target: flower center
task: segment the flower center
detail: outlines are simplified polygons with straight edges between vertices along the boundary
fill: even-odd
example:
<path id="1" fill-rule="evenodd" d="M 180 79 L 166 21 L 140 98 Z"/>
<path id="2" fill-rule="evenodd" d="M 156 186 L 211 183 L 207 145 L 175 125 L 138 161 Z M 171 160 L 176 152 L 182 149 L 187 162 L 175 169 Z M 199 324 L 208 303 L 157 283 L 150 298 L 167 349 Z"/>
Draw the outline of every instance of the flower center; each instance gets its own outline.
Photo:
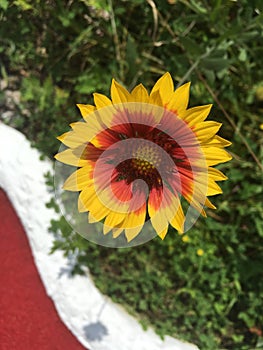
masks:
<path id="1" fill-rule="evenodd" d="M 141 159 L 135 158 L 136 159 L 132 159 L 132 163 L 133 169 L 134 171 L 138 171 L 138 173 L 148 175 L 146 174 L 150 172 L 155 168 L 154 165 L 152 163 Z"/>
<path id="2" fill-rule="evenodd" d="M 128 183 L 132 182 L 136 179 L 141 179 L 145 181 L 148 185 L 150 189 L 154 187 L 158 187 L 162 186 L 162 182 L 161 177 L 158 170 L 161 164 L 161 156 L 159 146 L 153 143 L 146 142 L 142 142 L 141 138 L 137 146 L 136 141 L 131 152 L 131 158 L 128 159 L 120 163 L 116 168 L 119 175 L 118 180 L 124 180 Z"/>
<path id="3" fill-rule="evenodd" d="M 140 174 L 148 175 L 153 172 L 156 168 L 158 168 L 161 162 L 161 158 L 159 153 L 157 149 L 153 149 L 156 148 L 152 145 L 145 144 L 147 145 L 139 145 L 134 149 L 132 153 L 133 157 L 131 161 L 132 165 L 134 171 L 139 173 Z"/>

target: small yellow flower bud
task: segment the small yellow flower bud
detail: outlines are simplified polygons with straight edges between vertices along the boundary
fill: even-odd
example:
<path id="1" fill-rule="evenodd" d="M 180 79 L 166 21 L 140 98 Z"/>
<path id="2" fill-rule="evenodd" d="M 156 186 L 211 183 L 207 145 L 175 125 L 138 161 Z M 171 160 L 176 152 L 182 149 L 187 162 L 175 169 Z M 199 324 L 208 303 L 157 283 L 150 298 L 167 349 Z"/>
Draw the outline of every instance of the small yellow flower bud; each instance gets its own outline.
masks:
<path id="1" fill-rule="evenodd" d="M 182 241 L 186 243 L 187 242 L 189 242 L 189 236 L 188 235 L 184 235 L 182 238 Z"/>
<path id="2" fill-rule="evenodd" d="M 203 256 L 204 254 L 204 250 L 202 249 L 198 249 L 196 253 L 197 253 L 198 256 Z"/>

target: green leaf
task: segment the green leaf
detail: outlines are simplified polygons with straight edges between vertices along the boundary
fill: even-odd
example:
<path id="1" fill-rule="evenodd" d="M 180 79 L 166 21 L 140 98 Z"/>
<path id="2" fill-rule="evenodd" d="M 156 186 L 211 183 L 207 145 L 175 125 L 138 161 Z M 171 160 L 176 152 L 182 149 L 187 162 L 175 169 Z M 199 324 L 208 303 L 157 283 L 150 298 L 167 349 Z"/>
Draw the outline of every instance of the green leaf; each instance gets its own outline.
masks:
<path id="1" fill-rule="evenodd" d="M 201 45 L 189 37 L 181 37 L 180 40 L 186 52 L 192 55 L 195 55 L 196 57 L 201 56 L 204 52 L 203 48 L 202 50 L 202 45 Z"/>
<path id="2" fill-rule="evenodd" d="M 241 48 L 239 53 L 238 58 L 241 62 L 245 62 L 247 59 L 247 53 L 245 49 Z"/>
<path id="3" fill-rule="evenodd" d="M 206 69 L 207 70 L 211 70 L 215 72 L 218 72 L 224 69 L 227 69 L 230 65 L 230 60 L 223 58 L 206 58 L 201 61 L 200 66 Z"/>
<path id="4" fill-rule="evenodd" d="M 17 0 L 13 2 L 15 3 L 14 4 L 19 7 L 24 11 L 31 10 L 33 7 L 30 3 L 24 0 Z"/>
<path id="5" fill-rule="evenodd" d="M 252 328 L 250 327 L 254 326 L 254 321 L 248 314 L 244 312 L 240 312 L 238 316 L 238 320 L 239 319 L 243 320 L 246 324 L 248 328 Z"/>
<path id="6" fill-rule="evenodd" d="M 9 1 L 7 0 L 0 0 L 0 8 L 4 10 L 7 10 L 9 3 Z"/>

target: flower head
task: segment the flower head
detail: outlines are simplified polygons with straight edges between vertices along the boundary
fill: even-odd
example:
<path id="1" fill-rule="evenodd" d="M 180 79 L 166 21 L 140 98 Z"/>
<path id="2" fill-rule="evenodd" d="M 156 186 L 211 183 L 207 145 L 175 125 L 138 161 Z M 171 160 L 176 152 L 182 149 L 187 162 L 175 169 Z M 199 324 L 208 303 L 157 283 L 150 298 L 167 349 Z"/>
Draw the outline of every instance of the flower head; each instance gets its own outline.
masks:
<path id="1" fill-rule="evenodd" d="M 111 231 L 114 239 L 124 232 L 128 242 L 140 234 L 147 221 L 157 234 L 164 239 L 170 224 L 181 234 L 193 224 L 193 212 L 206 216 L 204 207 L 215 208 L 207 197 L 223 192 L 216 181 L 226 180 L 225 176 L 212 166 L 231 160 L 231 156 L 223 149 L 231 143 L 216 135 L 221 125 L 220 123 L 205 120 L 211 110 L 211 105 L 188 108 L 190 83 L 187 83 L 175 90 L 170 74 L 166 73 L 157 82 L 149 95 L 143 84 L 136 86 L 130 93 L 113 79 L 111 87 L 111 100 L 105 96 L 97 93 L 94 94 L 94 105 L 78 105 L 84 121 L 71 124 L 72 130 L 57 138 L 69 148 L 55 156 L 58 161 L 78 167 L 65 182 L 64 190 L 79 192 L 78 207 L 79 212 L 89 212 L 89 222 L 102 222 L 104 235 Z M 187 201 L 190 209 L 185 213 L 181 206 L 182 197 Z"/>

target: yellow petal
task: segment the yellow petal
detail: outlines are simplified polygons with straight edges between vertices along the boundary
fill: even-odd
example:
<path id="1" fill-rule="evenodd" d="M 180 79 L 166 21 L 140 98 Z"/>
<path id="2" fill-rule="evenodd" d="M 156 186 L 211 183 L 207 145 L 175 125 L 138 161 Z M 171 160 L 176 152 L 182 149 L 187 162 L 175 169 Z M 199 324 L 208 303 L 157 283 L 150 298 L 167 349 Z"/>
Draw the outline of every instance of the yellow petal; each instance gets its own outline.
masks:
<path id="1" fill-rule="evenodd" d="M 117 238 L 123 231 L 123 228 L 116 228 L 112 229 L 113 238 Z"/>
<path id="2" fill-rule="evenodd" d="M 168 104 L 167 105 L 167 109 L 171 110 L 175 112 L 179 115 L 181 113 L 185 111 L 188 105 L 189 101 L 190 86 L 190 82 L 181 86 L 177 89 L 175 91 L 170 97 L 170 100 Z"/>
<path id="3" fill-rule="evenodd" d="M 208 198 L 206 198 L 205 205 L 207 207 L 212 209 L 216 209 L 216 208 L 211 202 Z"/>
<path id="4" fill-rule="evenodd" d="M 142 224 L 141 226 L 139 226 L 135 228 L 133 228 L 125 229 L 125 235 L 127 239 L 128 243 L 129 242 L 135 238 L 140 232 L 143 226 Z"/>
<path id="5" fill-rule="evenodd" d="M 74 122 L 76 123 L 71 123 L 70 126 L 77 135 L 78 136 L 86 142 L 88 142 L 90 138 L 94 137 L 93 136 L 93 130 L 90 130 L 90 125 L 89 125 L 85 122 Z"/>
<path id="6" fill-rule="evenodd" d="M 215 147 L 202 147 L 202 150 L 204 154 L 206 161 L 206 162 L 208 166 L 212 166 L 217 164 L 226 162 L 232 159 L 232 157 L 228 152 L 221 148 Z"/>
<path id="7" fill-rule="evenodd" d="M 147 91 L 143 85 L 141 84 L 140 84 L 134 88 L 131 93 L 132 100 L 134 100 L 136 102 L 148 103 L 149 101 L 149 96 Z"/>
<path id="8" fill-rule="evenodd" d="M 161 97 L 159 91 L 153 91 L 155 92 L 151 93 L 149 100 L 149 103 L 155 105 L 163 107 L 163 102 Z"/>
<path id="9" fill-rule="evenodd" d="M 108 232 L 113 228 L 118 227 L 119 224 L 123 222 L 127 214 L 128 213 L 122 213 L 111 211 L 110 211 L 105 220 L 104 224 L 105 228 L 104 228 L 106 232 Z"/>
<path id="10" fill-rule="evenodd" d="M 94 102 L 96 106 L 98 109 L 101 108 L 111 105 L 112 105 L 112 103 L 110 99 L 104 95 L 103 94 L 95 93 L 93 95 L 94 98 Z"/>
<path id="11" fill-rule="evenodd" d="M 56 138 L 60 141 L 63 142 L 67 136 L 67 135 L 71 133 L 71 131 L 67 131 L 69 132 L 66 132 Z"/>
<path id="12" fill-rule="evenodd" d="M 158 236 L 163 240 L 165 237 L 168 231 L 168 224 L 165 229 L 163 231 L 158 233 Z"/>
<path id="13" fill-rule="evenodd" d="M 214 181 L 209 179 L 208 184 L 207 192 L 207 196 L 211 196 L 215 195 L 220 194 L 223 192 L 219 185 Z"/>
<path id="14" fill-rule="evenodd" d="M 65 164 L 66 164 L 78 167 L 82 167 L 88 164 L 88 160 L 82 159 L 74 153 L 72 149 L 68 149 L 55 155 L 55 159 Z"/>
<path id="15" fill-rule="evenodd" d="M 56 138 L 60 141 L 67 146 L 73 148 L 77 147 L 86 142 L 87 142 L 87 136 L 85 135 L 76 133 L 76 132 L 71 131 L 63 134 Z"/>
<path id="16" fill-rule="evenodd" d="M 157 91 L 159 91 L 160 96 L 162 100 L 163 105 L 165 105 L 169 102 L 171 97 L 174 92 L 174 86 L 172 78 L 170 74 L 170 73 L 167 72 L 160 78 L 159 79 L 154 86 L 151 92 L 151 95 Z"/>
<path id="17" fill-rule="evenodd" d="M 63 189 L 70 191 L 79 191 L 86 187 L 90 186 L 93 181 L 93 169 L 94 167 L 92 165 L 88 164 L 88 165 L 81 168 L 76 171 L 69 176 L 65 182 L 63 186 Z"/>
<path id="18" fill-rule="evenodd" d="M 176 200 L 177 201 L 176 208 L 177 206 L 174 217 L 170 221 L 171 224 L 181 235 L 184 231 L 184 227 L 185 217 L 180 201 L 178 197 Z"/>
<path id="19" fill-rule="evenodd" d="M 103 205 L 103 204 L 99 199 L 97 195 L 93 185 L 92 185 L 82 190 L 79 196 L 78 204 L 78 208 L 79 212 L 84 212 L 89 211 L 93 220 L 94 218 L 98 221 L 102 220 L 105 216 L 109 214 L 110 210 L 110 209 Z"/>
<path id="20" fill-rule="evenodd" d="M 125 228 L 125 234 L 128 241 L 129 242 L 139 234 L 144 224 L 146 215 L 145 204 L 140 209 L 134 212 L 126 213 L 121 213 L 110 211 L 105 220 L 103 230 L 104 234 L 107 234 L 111 229 L 113 232 L 113 238 L 117 238 Z"/>
<path id="21" fill-rule="evenodd" d="M 107 214 L 108 216 L 109 210 L 109 209 L 102 204 L 98 199 L 99 198 L 95 198 L 94 203 L 93 202 L 94 206 L 92 207 L 90 207 L 90 216 L 98 222 L 104 219 Z M 90 223 L 92 223 L 91 221 Z"/>
<path id="22" fill-rule="evenodd" d="M 96 147 L 100 147 L 100 143 L 98 142 L 98 138 L 95 136 L 105 129 L 104 128 L 103 126 L 97 118 L 97 110 L 96 112 L 92 114 L 92 118 L 87 122 L 81 122 L 71 123 L 70 125 L 73 130 L 74 134 L 72 132 L 72 136 L 69 136 L 69 142 L 73 141 L 77 138 L 79 138 L 79 141 L 85 140 L 86 144 L 90 142 Z"/>
<path id="23" fill-rule="evenodd" d="M 127 214 L 124 221 L 121 225 L 121 227 L 125 228 L 125 235 L 127 239 L 128 243 L 129 242 L 133 239 L 139 234 L 141 230 L 144 225 L 146 216 L 146 204 L 144 203 L 138 210 L 131 212 Z"/>
<path id="24" fill-rule="evenodd" d="M 209 177 L 210 177 L 215 181 L 222 181 L 227 179 L 227 178 L 220 170 L 210 167 L 208 169 L 208 173 Z"/>
<path id="25" fill-rule="evenodd" d="M 187 200 L 191 207 L 192 207 L 199 212 L 202 216 L 206 217 L 207 216 L 205 211 L 203 208 L 205 201 L 204 196 L 205 198 L 205 194 L 199 193 L 198 194 L 198 189 L 195 189 L 195 191 L 194 195 L 190 193 L 186 193 L 184 194 L 184 198 Z"/>
<path id="26" fill-rule="evenodd" d="M 77 106 L 79 109 L 83 118 L 84 118 L 85 121 L 89 115 L 90 114 L 94 112 L 96 108 L 95 107 L 91 105 L 81 104 L 77 104 Z"/>
<path id="27" fill-rule="evenodd" d="M 95 223 L 99 221 L 101 221 L 96 218 L 89 212 L 88 215 L 88 222 L 91 223 Z"/>
<path id="28" fill-rule="evenodd" d="M 153 227 L 157 234 L 158 235 L 160 236 L 164 230 L 165 230 L 168 225 L 168 222 L 165 216 L 166 215 L 162 215 L 161 212 L 157 212 L 149 214 L 151 218 L 151 222 Z"/>
<path id="29" fill-rule="evenodd" d="M 145 221 L 146 213 L 146 204 L 144 203 L 138 210 L 130 212 L 131 213 L 126 214 L 125 219 L 122 225 L 122 227 L 129 228 L 136 228 L 143 225 Z"/>
<path id="30" fill-rule="evenodd" d="M 150 194 L 148 204 L 148 212 L 151 219 L 151 222 L 155 230 L 159 236 L 161 236 L 170 222 L 172 226 L 176 228 L 179 232 L 183 232 L 184 216 L 179 198 L 174 194 L 169 191 L 165 186 L 163 192 L 163 196 L 161 199 L 160 193 L 158 197 L 158 192 L 155 193 L 154 191 Z"/>
<path id="31" fill-rule="evenodd" d="M 128 102 L 130 101 L 130 95 L 128 91 L 121 85 L 118 83 L 113 79 L 112 81 L 111 88 L 111 96 L 113 104 L 116 104 Z"/>
<path id="32" fill-rule="evenodd" d="M 203 147 L 208 147 L 213 146 L 222 148 L 230 146 L 232 143 L 229 141 L 217 135 L 215 135 L 215 137 L 210 140 L 205 144 L 204 143 Z"/>
<path id="33" fill-rule="evenodd" d="M 80 140 L 86 139 L 85 140 L 86 143 L 90 142 L 96 147 L 100 147 L 102 146 L 97 136 L 99 133 L 105 130 L 105 124 L 106 122 L 110 123 L 112 119 L 114 114 L 114 110 L 112 105 L 108 105 L 108 108 L 102 108 L 96 109 L 94 106 L 93 112 L 87 114 L 85 118 L 85 122 L 81 122 L 71 123 L 70 125 L 75 133 L 77 138 L 79 136 Z M 100 95 L 98 105 L 102 106 L 102 95 Z M 106 104 L 105 100 L 104 101 Z"/>
<path id="34" fill-rule="evenodd" d="M 100 201 L 98 197 L 95 197 L 93 201 L 88 201 L 90 202 L 85 204 L 89 206 L 89 210 L 92 216 L 96 218 L 99 222 L 109 214 L 110 210 L 108 207 L 104 206 L 102 202 Z"/>
<path id="35" fill-rule="evenodd" d="M 197 125 L 193 127 L 193 130 L 199 141 L 199 142 L 203 143 L 208 140 L 214 137 L 214 136 L 218 131 L 220 128 L 222 124 L 217 122 L 210 121 L 207 121 L 199 123 Z"/>
<path id="36" fill-rule="evenodd" d="M 88 187 L 90 188 L 83 189 L 80 194 L 78 198 L 78 210 L 80 213 L 89 211 L 89 205 L 90 201 L 92 201 L 96 199 L 96 194 L 93 188 L 93 185 L 92 185 Z"/>
<path id="37" fill-rule="evenodd" d="M 202 122 L 206 119 L 209 114 L 212 107 L 211 103 L 210 105 L 208 105 L 193 107 L 184 111 L 180 112 L 181 114 L 179 115 L 184 121 L 188 123 L 189 126 L 193 126 L 197 124 L 198 123 Z"/>

